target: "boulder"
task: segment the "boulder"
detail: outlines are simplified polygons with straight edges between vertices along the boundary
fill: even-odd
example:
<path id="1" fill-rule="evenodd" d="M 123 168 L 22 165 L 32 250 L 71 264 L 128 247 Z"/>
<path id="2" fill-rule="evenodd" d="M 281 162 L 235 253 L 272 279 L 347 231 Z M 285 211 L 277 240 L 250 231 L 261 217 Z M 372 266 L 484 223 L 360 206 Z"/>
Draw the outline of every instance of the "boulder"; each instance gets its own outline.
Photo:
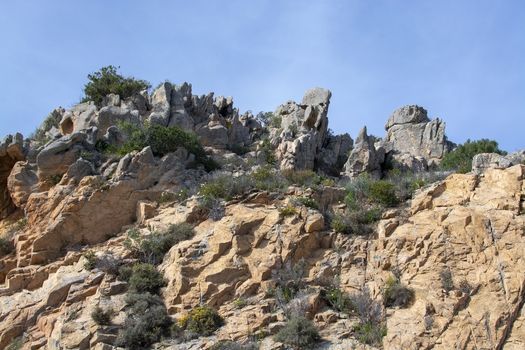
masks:
<path id="1" fill-rule="evenodd" d="M 352 150 L 344 167 L 344 176 L 352 177 L 356 177 L 364 173 L 369 173 L 372 177 L 377 178 L 381 177 L 381 165 L 383 164 L 385 157 L 385 153 L 383 147 L 376 148 L 374 144 L 374 137 L 368 136 L 366 127 L 363 127 L 356 139 L 354 147 Z"/>
<path id="2" fill-rule="evenodd" d="M 98 117 L 95 123 L 98 129 L 101 134 L 105 134 L 111 126 L 116 126 L 120 122 L 128 122 L 134 124 L 139 124 L 140 120 L 139 112 L 136 110 L 130 111 L 130 110 L 115 106 L 105 106 L 107 107 L 102 107 L 98 113 Z"/>
<path id="3" fill-rule="evenodd" d="M 488 169 L 505 169 L 514 165 L 520 164 L 524 164 L 525 160 L 525 151 L 521 150 L 507 155 L 503 155 L 495 153 L 484 153 L 478 154 L 473 157 L 472 164 L 472 171 L 476 174 L 480 174 L 484 173 Z"/>
<path id="4" fill-rule="evenodd" d="M 13 167 L 7 180 L 7 188 L 12 200 L 16 207 L 23 208 L 32 192 L 37 192 L 39 180 L 37 174 L 37 169 L 36 164 L 32 164 L 27 161 L 18 161 Z"/>
<path id="5" fill-rule="evenodd" d="M 27 152 L 27 147 L 25 149 L 23 136 L 18 133 L 14 135 L 9 135 L 0 141 L 0 220 L 10 215 L 15 209 L 15 203 L 13 203 L 8 186 L 8 179 L 11 172 L 16 163 L 25 160 Z"/>
<path id="6" fill-rule="evenodd" d="M 439 119 L 430 120 L 427 115 L 427 111 L 423 108 L 415 105 L 409 105 L 396 110 L 388 120 L 385 126 L 387 133 L 382 145 L 388 155 L 392 159 L 397 160 L 402 167 L 408 167 L 415 163 L 417 167 L 426 168 L 425 164 L 418 157 L 423 158 L 428 166 L 438 165 L 444 154 L 450 150 L 451 144 L 447 139 L 445 135 L 445 123 Z M 403 154 L 407 154 L 414 158 L 395 156 Z"/>
<path id="7" fill-rule="evenodd" d="M 317 88 L 306 91 L 301 104 L 290 101 L 278 107 L 275 113 L 276 117 L 281 119 L 281 131 L 279 135 L 274 135 L 272 143 L 278 143 L 276 154 L 282 170 L 291 170 L 314 169 L 315 163 L 319 156 L 318 154 L 325 142 L 327 131 L 328 120 L 327 115 L 331 93 L 328 89 Z"/>
<path id="8" fill-rule="evenodd" d="M 318 167 L 327 174 L 334 176 L 338 176 L 343 169 L 344 165 L 346 162 L 353 146 L 353 141 L 349 134 L 335 135 L 330 135 L 327 137 L 326 144 L 320 151 L 318 158 Z"/>
<path id="9" fill-rule="evenodd" d="M 150 122 L 155 124 L 159 124 L 163 126 L 167 126 L 169 122 L 170 116 L 170 106 L 172 86 L 170 82 L 165 82 L 158 87 L 153 93 L 150 100 L 150 103 L 152 107 L 152 111 L 149 117 Z"/>
<path id="10" fill-rule="evenodd" d="M 63 175 L 74 162 L 79 158 L 82 151 L 87 149 L 91 149 L 94 147 L 88 143 L 88 134 L 84 132 L 75 132 L 54 141 L 46 145 L 44 149 L 38 154 L 36 161 L 38 168 L 38 174 L 41 179 L 56 175 Z"/>
<path id="11" fill-rule="evenodd" d="M 87 103 L 82 103 L 75 106 L 70 110 L 66 111 L 63 115 L 59 125 L 60 131 L 63 135 L 67 135 L 84 130 L 97 125 L 97 108 L 93 102 L 85 102 Z"/>
<path id="12" fill-rule="evenodd" d="M 172 89 L 170 102 L 171 106 L 170 115 L 170 119 L 167 126 L 177 126 L 184 130 L 192 131 L 194 127 L 194 121 L 190 115 L 188 111 L 192 106 L 192 85 L 185 82 L 181 85 L 174 85 Z"/>

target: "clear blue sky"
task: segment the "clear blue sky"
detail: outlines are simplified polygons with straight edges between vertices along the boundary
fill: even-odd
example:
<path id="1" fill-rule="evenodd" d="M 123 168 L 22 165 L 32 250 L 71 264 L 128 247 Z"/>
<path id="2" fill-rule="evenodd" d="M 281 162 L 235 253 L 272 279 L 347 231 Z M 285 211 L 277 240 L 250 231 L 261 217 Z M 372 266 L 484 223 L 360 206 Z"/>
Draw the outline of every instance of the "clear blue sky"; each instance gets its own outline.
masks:
<path id="1" fill-rule="evenodd" d="M 510 151 L 525 147 L 525 1 L 519 0 L 396 0 L 289 1 L 285 0 L 162 1 L 104 0 L 75 1 L 67 0 L 0 0 L 0 136 L 17 130 L 29 134 L 53 108 L 59 106 L 70 107 L 80 99 L 87 74 L 105 65 L 121 65 L 121 73 L 148 80 L 154 85 L 166 79 L 176 82 L 190 81 L 197 95 L 213 90 L 218 95 L 233 96 L 236 105 L 243 111 L 273 110 L 281 103 L 290 99 L 299 100 L 307 88 L 317 86 L 329 88 L 334 93 L 329 114 L 331 128 L 337 132 L 348 132 L 354 137 L 365 123 L 371 133 L 383 137 L 385 122 L 393 110 L 405 104 L 418 104 L 426 107 L 432 117 L 439 116 L 447 122 L 447 135 L 455 142 L 486 137 L 496 139 L 503 148 Z"/>

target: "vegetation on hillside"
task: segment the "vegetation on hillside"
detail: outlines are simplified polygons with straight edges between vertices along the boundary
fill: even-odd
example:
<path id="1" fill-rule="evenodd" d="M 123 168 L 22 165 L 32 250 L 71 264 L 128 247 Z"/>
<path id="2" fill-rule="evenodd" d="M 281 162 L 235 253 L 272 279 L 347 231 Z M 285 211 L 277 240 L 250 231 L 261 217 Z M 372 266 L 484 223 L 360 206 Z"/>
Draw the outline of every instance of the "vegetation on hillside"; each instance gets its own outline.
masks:
<path id="1" fill-rule="evenodd" d="M 133 77 L 124 77 L 117 72 L 120 67 L 110 65 L 101 68 L 100 70 L 90 74 L 87 77 L 89 81 L 84 85 L 84 93 L 85 95 L 81 102 L 93 101 L 98 106 L 100 106 L 104 98 L 111 93 L 119 95 L 120 97 L 124 99 L 151 87 L 150 83 L 144 80 L 140 80 Z"/>
<path id="2" fill-rule="evenodd" d="M 472 160 L 475 155 L 482 153 L 496 153 L 504 155 L 506 152 L 499 149 L 497 141 L 484 139 L 473 141 L 469 139 L 464 144 L 460 145 L 455 149 L 444 156 L 441 163 L 441 167 L 446 170 L 452 170 L 461 173 L 466 173 L 472 170 Z"/>

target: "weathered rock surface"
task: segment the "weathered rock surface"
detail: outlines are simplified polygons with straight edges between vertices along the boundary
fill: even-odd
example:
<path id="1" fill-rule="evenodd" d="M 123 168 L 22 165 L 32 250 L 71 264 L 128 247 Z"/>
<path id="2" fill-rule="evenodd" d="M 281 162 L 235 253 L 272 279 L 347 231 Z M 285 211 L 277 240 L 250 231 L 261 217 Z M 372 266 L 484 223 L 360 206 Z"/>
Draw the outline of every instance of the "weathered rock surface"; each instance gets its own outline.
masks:
<path id="1" fill-rule="evenodd" d="M 384 161 L 385 155 L 383 148 L 379 147 L 377 150 L 374 144 L 374 139 L 368 135 L 366 127 L 364 127 L 360 132 L 356 140 L 353 148 L 344 166 L 344 175 L 350 177 L 356 177 L 364 173 L 369 173 L 372 177 L 379 178 L 382 173 L 381 166 Z"/>
<path id="2" fill-rule="evenodd" d="M 11 172 L 17 161 L 25 160 L 27 150 L 24 147 L 24 142 L 23 137 L 20 133 L 15 135 L 9 135 L 0 141 L 0 221 L 8 216 L 15 210 L 15 206 L 11 198 L 7 184 L 9 175 Z"/>
<path id="3" fill-rule="evenodd" d="M 445 123 L 439 119 L 430 120 L 427 115 L 427 111 L 422 107 L 411 105 L 396 110 L 388 120 L 385 126 L 387 133 L 382 145 L 388 155 L 395 166 L 405 167 L 410 169 L 414 161 L 410 158 L 416 158 L 418 164 L 424 165 L 424 167 L 438 164 L 446 152 L 450 150 L 451 146 L 445 135 Z"/>
<path id="4" fill-rule="evenodd" d="M 331 94 L 329 90 L 317 88 L 306 91 L 301 104 L 290 101 L 278 107 L 275 113 L 276 117 L 281 119 L 281 129 L 274 139 L 274 143 L 278 143 L 276 154 L 282 170 L 301 170 L 305 169 L 312 170 L 318 157 L 318 153 L 323 145 L 327 135 L 328 120 L 327 115 Z"/>
<path id="5" fill-rule="evenodd" d="M 473 157 L 472 164 L 472 171 L 477 174 L 482 174 L 486 170 L 490 168 L 500 169 L 504 169 L 514 165 L 520 164 L 524 164 L 525 158 L 525 151 L 519 151 L 506 155 L 502 155 L 495 153 L 484 153 L 478 154 Z"/>

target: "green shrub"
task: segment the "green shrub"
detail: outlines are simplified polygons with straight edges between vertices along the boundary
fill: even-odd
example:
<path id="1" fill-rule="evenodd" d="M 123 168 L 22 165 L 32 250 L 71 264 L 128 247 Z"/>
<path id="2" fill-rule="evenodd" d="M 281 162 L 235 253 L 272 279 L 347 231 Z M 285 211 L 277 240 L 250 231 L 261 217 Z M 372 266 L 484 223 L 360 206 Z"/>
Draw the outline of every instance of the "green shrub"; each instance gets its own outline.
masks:
<path id="1" fill-rule="evenodd" d="M 162 336 L 168 336 L 170 332 L 170 327 L 172 323 L 162 299 L 156 295 L 147 293 L 141 294 L 132 294 L 127 295 L 126 300 L 127 308 L 124 326 L 119 333 L 117 340 L 117 345 L 131 350 L 148 348 L 153 344 L 161 340 Z"/>
<path id="2" fill-rule="evenodd" d="M 413 290 L 404 285 L 396 278 L 391 277 L 387 280 L 385 288 L 383 292 L 384 303 L 386 307 L 406 307 L 413 302 L 415 295 Z"/>
<path id="3" fill-rule="evenodd" d="M 319 209 L 319 205 L 314 199 L 307 197 L 300 197 L 295 200 L 295 201 L 301 205 L 303 205 L 309 208 L 318 210 Z"/>
<path id="4" fill-rule="evenodd" d="M 310 187 L 315 186 L 320 184 L 322 180 L 320 176 L 312 170 L 286 170 L 282 172 L 285 179 L 286 179 L 292 184 L 303 187 Z"/>
<path id="5" fill-rule="evenodd" d="M 399 201 L 396 195 L 395 186 L 391 183 L 387 181 L 383 180 L 378 180 L 370 183 L 369 192 L 369 198 L 371 202 L 382 205 L 388 207 L 392 207 L 398 204 Z"/>
<path id="6" fill-rule="evenodd" d="M 248 305 L 248 302 L 243 298 L 236 298 L 233 303 L 236 309 L 241 309 Z"/>
<path id="7" fill-rule="evenodd" d="M 123 99 L 127 98 L 145 89 L 149 89 L 151 86 L 146 80 L 139 80 L 132 77 L 124 77 L 117 73 L 118 67 L 110 65 L 109 66 L 103 67 L 98 71 L 87 75 L 89 82 L 84 87 L 84 92 L 85 96 L 81 102 L 92 101 L 98 106 L 100 106 L 104 98 L 110 93 L 117 94 Z"/>
<path id="8" fill-rule="evenodd" d="M 371 298 L 368 288 L 366 286 L 363 290 L 351 295 L 351 302 L 355 312 L 359 318 L 359 322 L 353 329 L 356 337 L 360 342 L 371 345 L 380 346 L 382 339 L 386 334 L 386 327 L 384 321 L 383 310 L 381 304 Z"/>
<path id="9" fill-rule="evenodd" d="M 11 240 L 5 239 L 7 238 L 0 237 L 0 257 L 7 255 L 14 251 L 15 248 Z"/>
<path id="10" fill-rule="evenodd" d="M 290 262 L 286 263 L 283 267 L 272 271 L 272 276 L 275 283 L 275 289 L 274 294 L 281 304 L 286 304 L 296 296 L 299 291 L 304 289 L 306 285 L 303 278 L 306 272 L 307 265 L 303 259 L 294 264 Z"/>
<path id="11" fill-rule="evenodd" d="M 264 138 L 260 144 L 259 149 L 264 158 L 265 162 L 270 165 L 275 165 L 277 161 L 275 154 L 275 150 L 268 138 Z"/>
<path id="12" fill-rule="evenodd" d="M 84 268 L 87 270 L 91 270 L 95 268 L 97 263 L 97 258 L 94 252 L 93 251 L 89 251 L 83 254 L 83 255 L 86 260 L 84 263 Z"/>
<path id="13" fill-rule="evenodd" d="M 288 204 L 288 205 L 279 209 L 279 213 L 281 217 L 284 217 L 293 216 L 297 215 L 297 211 L 292 205 Z"/>
<path id="14" fill-rule="evenodd" d="M 200 336 L 210 336 L 219 328 L 224 324 L 224 321 L 220 315 L 213 309 L 207 306 L 198 306 L 193 308 L 190 313 L 178 321 L 178 326 L 182 329 L 184 329 L 194 333 Z"/>
<path id="15" fill-rule="evenodd" d="M 105 310 L 100 307 L 101 306 L 96 306 L 92 312 L 91 317 L 96 324 L 101 325 L 109 325 L 113 316 L 114 312 L 112 309 Z"/>
<path id="16" fill-rule="evenodd" d="M 320 339 L 319 333 L 311 321 L 302 316 L 296 316 L 291 318 L 277 334 L 274 339 L 277 341 L 296 349 L 304 349 L 313 348 Z"/>
<path id="17" fill-rule="evenodd" d="M 373 346 L 381 346 L 382 342 L 382 338 L 387 335 L 387 329 L 385 323 L 374 323 L 368 322 L 366 323 L 360 323 L 353 327 L 353 331 L 357 339 L 362 343 L 367 344 Z"/>
<path id="18" fill-rule="evenodd" d="M 286 181 L 277 173 L 269 166 L 260 167 L 250 174 L 249 177 L 253 180 L 255 188 L 259 190 L 270 191 L 278 191 L 286 185 Z"/>
<path id="19" fill-rule="evenodd" d="M 133 266 L 131 275 L 129 279 L 129 286 L 131 291 L 138 293 L 145 293 L 158 294 L 161 288 L 165 286 L 166 284 L 162 274 L 156 269 L 154 265 L 149 264 L 145 263 L 141 263 Z"/>
<path id="20" fill-rule="evenodd" d="M 135 257 L 139 258 L 142 262 L 156 265 L 162 262 L 165 255 L 171 247 L 180 242 L 193 237 L 194 233 L 193 227 L 189 224 L 185 223 L 171 224 L 166 230 L 159 232 L 153 232 L 148 235 L 142 235 L 136 230 L 132 230 L 128 231 L 128 236 L 125 245 L 132 253 Z"/>
<path id="21" fill-rule="evenodd" d="M 145 146 L 150 146 L 152 151 L 155 156 L 162 156 L 175 151 L 179 148 L 184 148 L 190 153 L 194 155 L 196 162 L 203 165 L 208 172 L 218 168 L 217 163 L 208 157 L 197 136 L 176 126 L 166 127 L 160 125 L 147 123 L 141 127 L 128 122 L 119 123 L 119 127 L 126 138 L 126 142 L 118 149 L 110 149 L 109 152 L 114 152 L 118 154 L 123 155 L 133 151 L 141 151 Z"/>
<path id="22" fill-rule="evenodd" d="M 344 214 L 339 214 L 332 217 L 330 223 L 331 227 L 335 232 L 347 234 L 364 235 L 369 234 L 373 231 L 371 225 L 381 218 L 381 211 L 378 207 L 367 208 L 363 207 L 358 209 L 344 211 Z"/>
<path id="23" fill-rule="evenodd" d="M 460 173 L 466 173 L 472 170 L 472 160 L 475 155 L 482 153 L 491 153 L 506 154 L 506 152 L 500 150 L 496 141 L 487 139 L 482 139 L 475 141 L 467 140 L 464 144 L 460 145 L 455 149 L 444 156 L 441 162 L 442 169 L 456 171 Z"/>
<path id="24" fill-rule="evenodd" d="M 339 312 L 350 313 L 353 309 L 352 301 L 349 295 L 343 291 L 339 287 L 332 286 L 324 290 L 322 294 L 323 298 L 331 308 Z"/>
<path id="25" fill-rule="evenodd" d="M 122 281 L 129 282 L 129 278 L 130 279 L 133 272 L 133 266 L 129 265 L 122 265 L 118 270 L 118 279 Z"/>
<path id="26" fill-rule="evenodd" d="M 199 194 L 203 196 L 207 199 L 219 199 L 230 200 L 237 196 L 244 194 L 252 189 L 254 185 L 253 180 L 247 176 L 232 177 L 230 176 L 220 176 L 209 180 L 206 183 L 202 184 L 199 190 Z"/>

